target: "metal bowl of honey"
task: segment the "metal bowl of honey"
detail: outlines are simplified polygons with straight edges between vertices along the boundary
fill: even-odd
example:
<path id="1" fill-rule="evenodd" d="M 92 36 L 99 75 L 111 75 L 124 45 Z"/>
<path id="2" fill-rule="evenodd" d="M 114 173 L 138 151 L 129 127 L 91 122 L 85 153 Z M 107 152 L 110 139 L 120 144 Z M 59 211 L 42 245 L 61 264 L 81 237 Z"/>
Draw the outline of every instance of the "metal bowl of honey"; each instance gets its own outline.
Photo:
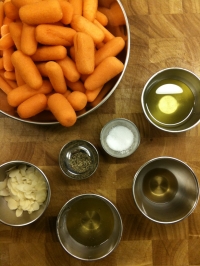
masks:
<path id="1" fill-rule="evenodd" d="M 199 77 L 192 72 L 188 70 L 181 68 L 168 68 L 160 71 L 154 74 L 147 82 L 144 87 L 141 97 L 141 102 L 144 113 L 149 122 L 158 128 L 167 132 L 176 133 L 183 132 L 189 130 L 194 127 L 199 123 L 200 119 L 200 81 Z"/>
<path id="2" fill-rule="evenodd" d="M 92 261 L 102 259 L 111 253 L 118 245 L 121 239 L 123 228 L 122 220 L 117 209 L 109 200 L 102 196 L 95 194 L 83 194 L 75 197 L 66 202 L 60 211 L 57 217 L 57 222 L 56 226 L 57 234 L 60 243 L 66 252 L 67 252 L 72 256 L 78 259 L 86 261 Z"/>
<path id="3" fill-rule="evenodd" d="M 181 221 L 190 215 L 196 207 L 199 199 L 199 186 L 197 178 L 192 169 L 185 163 L 176 158 L 168 157 L 158 157 L 149 161 L 142 166 L 140 168 L 135 175 L 133 181 L 133 194 L 134 200 L 138 208 L 145 217 L 155 222 L 165 224 L 169 224 Z"/>

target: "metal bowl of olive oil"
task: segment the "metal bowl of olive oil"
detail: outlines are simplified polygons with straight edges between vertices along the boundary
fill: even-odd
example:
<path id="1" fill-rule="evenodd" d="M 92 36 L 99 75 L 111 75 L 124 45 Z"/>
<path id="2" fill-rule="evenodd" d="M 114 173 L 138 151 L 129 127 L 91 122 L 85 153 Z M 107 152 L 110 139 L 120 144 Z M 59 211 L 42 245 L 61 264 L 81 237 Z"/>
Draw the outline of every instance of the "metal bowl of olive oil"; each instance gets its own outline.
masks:
<path id="1" fill-rule="evenodd" d="M 156 127 L 167 132 L 176 133 L 183 132 L 189 130 L 194 127 L 199 123 L 200 119 L 200 81 L 199 77 L 192 72 L 186 69 L 180 68 L 168 68 L 160 71 L 154 74 L 147 82 L 144 87 L 141 97 L 141 102 L 144 113 L 147 119 Z"/>
<path id="2" fill-rule="evenodd" d="M 170 224 L 178 222 L 189 216 L 197 206 L 199 198 L 199 186 L 197 178 L 192 169 L 185 163 L 173 157 L 158 157 L 149 161 L 142 166 L 140 168 L 135 175 L 133 181 L 133 196 L 136 204 L 141 213 L 149 219 L 155 222 L 165 224 Z"/>
<path id="3" fill-rule="evenodd" d="M 109 200 L 102 196 L 95 194 L 83 194 L 75 197 L 66 202 L 59 212 L 56 225 L 57 235 L 60 243 L 66 252 L 67 252 L 72 256 L 78 259 L 86 261 L 92 261 L 102 259 L 111 253 L 118 245 L 121 239 L 123 229 L 122 220 L 117 209 Z"/>

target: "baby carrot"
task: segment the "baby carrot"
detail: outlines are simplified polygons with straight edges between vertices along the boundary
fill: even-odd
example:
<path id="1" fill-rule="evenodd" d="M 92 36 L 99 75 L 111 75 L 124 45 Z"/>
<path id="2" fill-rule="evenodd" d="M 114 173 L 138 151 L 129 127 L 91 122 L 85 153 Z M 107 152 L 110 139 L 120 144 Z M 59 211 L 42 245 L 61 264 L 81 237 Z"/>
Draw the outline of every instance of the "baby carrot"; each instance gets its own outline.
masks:
<path id="1" fill-rule="evenodd" d="M 43 78 L 44 77 L 48 77 L 46 69 L 46 65 L 45 67 L 46 63 L 47 62 L 39 62 L 41 63 L 36 63 L 36 67 L 37 67 L 39 71 Z"/>
<path id="2" fill-rule="evenodd" d="M 21 48 L 21 40 L 22 26 L 22 22 L 12 22 L 9 24 L 9 28 L 10 34 L 12 38 L 17 49 L 20 50 Z"/>
<path id="3" fill-rule="evenodd" d="M 3 25 L 4 15 L 4 4 L 1 0 L 0 5 L 0 29 Z"/>
<path id="4" fill-rule="evenodd" d="M 29 4 L 22 6 L 19 10 L 19 15 L 22 22 L 24 22 L 28 24 L 35 25 L 47 23 L 53 23 L 57 22 L 61 20 L 63 15 L 61 7 L 58 1 L 53 0 L 49 0 L 47 1 L 40 1 L 35 3 Z"/>
<path id="5" fill-rule="evenodd" d="M 93 102 L 99 94 L 103 87 L 103 86 L 94 90 L 86 90 L 85 94 L 87 98 L 88 103 L 89 102 Z"/>
<path id="6" fill-rule="evenodd" d="M 110 18 L 110 25 L 115 26 L 125 25 L 126 24 L 124 15 L 122 11 L 120 6 L 117 1 L 115 1 L 111 4 L 110 9 L 110 14 L 112 14 L 112 16 Z"/>
<path id="7" fill-rule="evenodd" d="M 93 22 L 96 16 L 97 9 L 98 5 L 98 0 L 84 0 L 83 3 L 83 16 L 90 21 L 92 21 Z"/>
<path id="8" fill-rule="evenodd" d="M 57 61 L 57 63 L 61 66 L 63 73 L 67 80 L 72 81 L 70 82 L 75 82 L 79 80 L 80 78 L 80 73 L 78 71 L 74 62 L 70 57 L 66 56 L 64 59 L 60 60 Z"/>
<path id="9" fill-rule="evenodd" d="M 104 42 L 106 42 L 114 38 L 115 36 L 109 31 L 100 23 L 95 19 L 94 22 L 94 26 L 95 24 L 98 28 L 102 30 L 103 33 L 104 31 Z"/>
<path id="10" fill-rule="evenodd" d="M 17 70 L 22 78 L 31 88 L 35 89 L 39 89 L 42 85 L 43 81 L 40 73 L 33 61 L 30 57 L 24 54 L 20 51 L 15 51 L 12 55 L 11 59 L 14 66 Z"/>
<path id="11" fill-rule="evenodd" d="M 36 27 L 36 40 L 40 43 L 46 45 L 56 45 L 71 46 L 73 43 L 73 39 L 76 32 L 74 29 L 67 27 L 57 25 L 49 24 L 41 24 Z"/>
<path id="12" fill-rule="evenodd" d="M 67 97 L 67 99 L 75 111 L 79 111 L 83 109 L 83 107 L 84 109 L 87 103 L 87 98 L 85 94 L 86 93 L 83 93 L 78 91 L 74 91 L 70 93 Z"/>
<path id="13" fill-rule="evenodd" d="M 97 66 L 101 61 L 107 57 L 111 56 L 115 56 L 119 54 L 123 49 L 125 45 L 125 41 L 120 37 L 115 37 L 109 41 L 102 46 L 103 47 L 96 51 L 95 56 L 95 66 Z"/>
<path id="14" fill-rule="evenodd" d="M 48 61 L 45 66 L 46 66 L 46 68 L 47 74 L 52 85 L 55 91 L 62 94 L 66 92 L 67 88 L 67 86 L 65 80 L 65 79 L 61 66 L 57 63 L 53 61 Z"/>
<path id="15" fill-rule="evenodd" d="M 1 36 L 3 36 L 8 33 L 9 33 L 9 25 L 2 25 L 1 28 Z"/>
<path id="16" fill-rule="evenodd" d="M 48 99 L 48 106 L 50 110 L 61 125 L 68 127 L 74 125 L 77 119 L 76 113 L 75 112 L 73 108 L 69 102 L 65 97 L 64 95 L 57 93 L 53 93 L 55 94 L 50 95 Z"/>
<path id="17" fill-rule="evenodd" d="M 72 5 L 73 4 L 68 3 L 70 2 L 64 1 L 60 1 L 60 5 L 62 10 L 63 16 L 61 20 L 61 22 L 65 25 L 70 24 L 71 22 L 74 11 L 74 9 Z"/>
<path id="18" fill-rule="evenodd" d="M 6 94 L 9 94 L 13 89 L 6 81 L 3 77 L 0 76 L 0 87 L 2 91 Z"/>
<path id="19" fill-rule="evenodd" d="M 17 111 L 18 115 L 22 118 L 30 118 L 38 114 L 44 110 L 46 110 L 45 109 L 47 105 L 47 97 L 43 94 L 39 93 L 29 98 L 23 102 L 18 106 Z"/>
<path id="20" fill-rule="evenodd" d="M 74 14 L 75 15 L 82 15 L 83 0 L 69 0 L 69 3 L 73 6 Z"/>
<path id="21" fill-rule="evenodd" d="M 82 82 L 79 80 L 75 82 L 71 82 L 68 80 L 66 80 L 66 83 L 69 88 L 73 91 L 79 91 L 84 93 L 85 92 L 85 88 Z"/>
<path id="22" fill-rule="evenodd" d="M 41 1 L 43 0 L 11 0 L 11 1 L 15 6 L 19 8 L 27 4 L 29 4 Z"/>
<path id="23" fill-rule="evenodd" d="M 108 23 L 108 19 L 105 14 L 104 14 L 98 10 L 97 9 L 96 16 L 97 17 L 95 17 L 98 22 L 102 24 L 100 25 L 106 26 Z"/>
<path id="24" fill-rule="evenodd" d="M 4 10 L 6 17 L 8 17 L 10 19 L 15 20 L 19 19 L 19 9 L 10 1 L 6 1 L 8 2 L 4 2 Z"/>
<path id="25" fill-rule="evenodd" d="M 5 71 L 4 73 L 4 77 L 7 79 L 16 81 L 16 79 L 15 72 L 13 71 Z"/>
<path id="26" fill-rule="evenodd" d="M 43 84 L 39 90 L 34 90 L 31 88 L 26 84 L 24 84 L 12 90 L 7 96 L 7 100 L 10 106 L 15 107 L 19 106 L 20 104 L 26 100 L 34 95 L 39 93 L 46 94 L 51 93 L 53 89 L 51 84 L 48 80 L 44 80 Z"/>
<path id="27" fill-rule="evenodd" d="M 94 63 L 95 51 L 95 47 L 94 42 L 91 36 L 85 33 L 81 32 L 77 32 L 77 33 L 74 38 L 75 57 L 76 67 L 80 74 L 91 74 L 94 70 Z"/>
<path id="28" fill-rule="evenodd" d="M 4 69 L 7 71 L 13 71 L 14 69 L 14 67 L 11 61 L 11 57 L 14 51 L 14 47 L 13 47 L 3 50 L 3 61 Z"/>
<path id="29" fill-rule="evenodd" d="M 25 84 L 25 82 L 22 78 L 18 70 L 15 68 L 15 73 L 17 85 L 20 86 L 24 84 Z"/>
<path id="30" fill-rule="evenodd" d="M 41 61 L 58 60 L 63 59 L 65 58 L 67 54 L 67 50 L 64 46 L 60 45 L 54 45 L 56 46 L 51 45 L 53 46 L 43 46 L 39 47 L 36 51 L 31 57 L 33 61 Z"/>
<path id="31" fill-rule="evenodd" d="M 35 38 L 35 26 L 29 25 L 25 23 L 23 23 L 21 35 L 21 50 L 24 54 L 28 55 L 32 55 L 36 52 L 37 48 L 37 42 Z"/>
<path id="32" fill-rule="evenodd" d="M 103 41 L 105 36 L 103 31 L 92 22 L 88 20 L 84 17 L 79 15 L 74 15 L 71 23 L 71 27 L 77 31 L 78 32 L 83 32 L 89 34 L 93 39 L 95 44 Z"/>
<path id="33" fill-rule="evenodd" d="M 0 57 L 0 70 L 4 69 L 3 61 L 3 57 Z"/>
<path id="34" fill-rule="evenodd" d="M 6 34 L 0 38 L 0 50 L 2 50 L 10 48 L 10 47 L 14 46 L 14 43 L 10 33 L 8 33 Z"/>
<path id="35" fill-rule="evenodd" d="M 92 74 L 85 80 L 84 85 L 86 89 L 91 90 L 97 89 L 102 86 L 110 80 L 121 72 L 122 72 L 124 66 L 122 62 L 115 57 L 107 57 L 97 66 Z"/>

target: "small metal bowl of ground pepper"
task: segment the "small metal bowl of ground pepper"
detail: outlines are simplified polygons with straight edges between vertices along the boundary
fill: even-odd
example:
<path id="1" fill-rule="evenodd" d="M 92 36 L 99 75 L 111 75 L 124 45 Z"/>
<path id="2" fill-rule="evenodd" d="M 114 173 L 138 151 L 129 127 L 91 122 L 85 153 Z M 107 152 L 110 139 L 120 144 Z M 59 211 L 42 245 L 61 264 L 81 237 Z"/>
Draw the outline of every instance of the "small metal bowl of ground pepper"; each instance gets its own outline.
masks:
<path id="1" fill-rule="evenodd" d="M 89 142 L 85 140 L 73 140 L 64 145 L 61 150 L 59 156 L 59 164 L 62 171 L 65 175 L 73 179 L 80 180 L 85 179 L 91 176 L 96 170 L 98 166 L 99 162 L 99 157 L 98 152 L 94 145 Z"/>

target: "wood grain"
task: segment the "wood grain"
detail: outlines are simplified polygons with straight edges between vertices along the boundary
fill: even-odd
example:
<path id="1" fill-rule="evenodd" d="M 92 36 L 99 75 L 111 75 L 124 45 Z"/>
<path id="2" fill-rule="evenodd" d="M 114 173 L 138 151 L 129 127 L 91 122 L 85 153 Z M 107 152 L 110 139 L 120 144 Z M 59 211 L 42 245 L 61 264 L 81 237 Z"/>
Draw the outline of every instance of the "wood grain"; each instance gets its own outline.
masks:
<path id="1" fill-rule="evenodd" d="M 48 177 L 52 191 L 52 196 L 50 204 L 44 215 L 37 221 L 31 225 L 21 228 L 14 228 L 0 223 L 0 266 L 82 266 L 86 265 L 101 266 L 200 266 L 200 202 L 196 207 L 195 211 L 185 220 L 176 224 L 168 225 L 157 224 L 144 217 L 138 210 L 133 200 L 132 193 L 132 182 L 135 174 L 141 165 L 153 158 L 160 156 L 172 156 L 184 161 L 193 169 L 200 182 L 200 124 L 187 132 L 179 134 L 171 134 L 161 131 L 149 124 L 142 111 L 140 100 L 142 89 L 149 78 L 157 71 L 167 67 L 182 67 L 191 70 L 200 77 L 200 0 L 121 0 L 129 19 L 131 36 L 131 47 L 129 63 L 124 76 L 115 93 L 98 109 L 87 117 L 78 120 L 75 126 L 71 128 L 65 128 L 59 125 L 43 127 L 22 123 L 0 115 L 0 163 L 15 159 L 28 161 L 40 167 Z M 58 241 L 55 230 L 57 214 L 65 202 L 71 198 L 82 193 L 95 193 L 105 196 L 116 205 L 122 217 L 124 228 L 122 239 L 118 247 L 107 257 L 102 260 L 90 263 L 78 260 L 72 257 L 65 252 Z M 65 177 L 59 168 L 58 163 L 59 151 L 65 143 L 74 139 L 84 139 L 93 143 L 99 151 L 100 158 L 99 167 L 95 174 L 88 179 L 78 182 Z M 99 138 L 101 129 L 110 119 L 123 117 L 131 120 L 137 125 L 141 135 L 141 143 L 137 151 L 126 159 L 115 159 L 106 154 L 102 149 Z"/>

